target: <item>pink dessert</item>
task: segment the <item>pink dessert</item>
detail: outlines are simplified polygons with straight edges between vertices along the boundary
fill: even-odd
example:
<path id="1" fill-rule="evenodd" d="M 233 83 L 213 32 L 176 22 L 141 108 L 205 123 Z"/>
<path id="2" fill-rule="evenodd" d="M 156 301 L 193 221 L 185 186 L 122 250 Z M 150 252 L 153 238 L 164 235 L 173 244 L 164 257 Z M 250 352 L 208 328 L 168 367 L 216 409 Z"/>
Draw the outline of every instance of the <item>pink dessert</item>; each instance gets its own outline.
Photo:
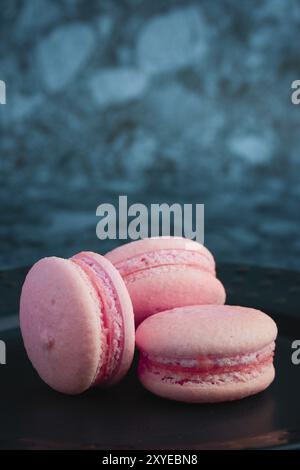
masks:
<path id="1" fill-rule="evenodd" d="M 55 257 L 45 258 L 36 263 L 29 272 L 23 285 L 20 303 L 20 320 L 23 339 L 28 356 L 41 378 L 54 389 L 67 394 L 78 394 L 93 386 L 102 385 L 111 385 L 119 381 L 127 371 L 132 362 L 134 350 L 134 321 L 131 301 L 121 276 L 111 263 L 100 255 L 90 252 L 82 252 L 67 260 Z"/>
<path id="2" fill-rule="evenodd" d="M 136 343 L 140 351 L 140 357 L 138 373 L 142 383 L 148 390 L 162 397 L 185 402 L 216 402 L 236 400 L 255 394 L 267 388 L 274 379 L 273 358 L 277 333 L 277 327 L 273 320 L 262 312 L 251 308 L 223 305 L 204 305 L 179 308 L 159 313 L 145 320 L 136 331 Z"/>
<path id="3" fill-rule="evenodd" d="M 133 304 L 136 326 L 147 317 L 158 312 L 176 307 L 198 304 L 225 304 L 225 291 L 223 286 L 216 276 L 215 263 L 212 255 L 207 248 L 197 242 L 178 237 L 160 237 L 145 239 L 129 243 L 113 250 L 105 255 L 115 266 L 123 277 L 129 292 Z"/>

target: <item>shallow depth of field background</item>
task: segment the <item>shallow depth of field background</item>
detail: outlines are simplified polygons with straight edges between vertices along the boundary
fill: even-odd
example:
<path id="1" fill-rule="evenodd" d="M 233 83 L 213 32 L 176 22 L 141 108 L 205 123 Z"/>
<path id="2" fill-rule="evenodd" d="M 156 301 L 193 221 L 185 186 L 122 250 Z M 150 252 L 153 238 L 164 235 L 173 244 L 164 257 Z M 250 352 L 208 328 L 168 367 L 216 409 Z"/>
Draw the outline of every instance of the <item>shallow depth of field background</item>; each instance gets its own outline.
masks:
<path id="1" fill-rule="evenodd" d="M 1 0 L 0 31 L 0 78 L 7 83 L 7 104 L 0 109 L 0 268 L 29 264 L 41 257 L 52 254 L 68 256 L 81 249 L 106 250 L 115 244 L 100 242 L 96 237 L 96 207 L 103 202 L 116 202 L 118 194 L 127 194 L 130 202 L 192 202 L 205 204 L 205 242 L 220 261 L 232 261 L 300 269 L 300 108 L 291 104 L 291 81 L 300 78 L 299 42 L 300 38 L 300 3 L 295 0 L 154 1 L 140 0 L 115 1 L 95 0 Z"/>

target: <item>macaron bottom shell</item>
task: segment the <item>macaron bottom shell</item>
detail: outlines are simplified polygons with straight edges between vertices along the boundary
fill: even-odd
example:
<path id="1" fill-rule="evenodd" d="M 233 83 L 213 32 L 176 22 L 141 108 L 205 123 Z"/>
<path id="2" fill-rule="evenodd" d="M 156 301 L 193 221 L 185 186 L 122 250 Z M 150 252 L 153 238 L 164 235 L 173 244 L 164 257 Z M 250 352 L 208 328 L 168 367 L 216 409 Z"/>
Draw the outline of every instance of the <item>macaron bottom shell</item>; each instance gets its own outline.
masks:
<path id="1" fill-rule="evenodd" d="M 226 372 L 221 371 L 203 374 L 197 374 L 185 373 L 183 370 L 177 374 L 163 367 L 146 367 L 144 361 L 140 360 L 138 371 L 139 379 L 145 388 L 156 395 L 168 399 L 190 403 L 213 403 L 237 400 L 256 394 L 266 389 L 273 382 L 275 375 L 275 371 L 271 360 L 266 363 L 252 368 L 245 368 L 238 371 Z"/>

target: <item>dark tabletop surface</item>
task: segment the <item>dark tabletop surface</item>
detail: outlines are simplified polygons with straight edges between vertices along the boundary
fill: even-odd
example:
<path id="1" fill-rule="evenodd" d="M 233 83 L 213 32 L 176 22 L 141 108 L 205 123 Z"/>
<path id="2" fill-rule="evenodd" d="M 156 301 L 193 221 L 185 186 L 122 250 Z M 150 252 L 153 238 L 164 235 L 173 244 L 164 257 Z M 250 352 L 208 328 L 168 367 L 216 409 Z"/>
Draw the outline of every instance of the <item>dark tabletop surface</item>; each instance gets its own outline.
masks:
<path id="1" fill-rule="evenodd" d="M 260 308 L 272 316 L 278 324 L 279 332 L 275 362 L 277 372 L 276 379 L 269 389 L 259 395 L 236 402 L 211 405 L 190 405 L 163 400 L 144 390 L 136 378 L 136 360 L 130 373 L 120 384 L 108 390 L 94 389 L 80 396 L 72 397 L 62 395 L 51 390 L 38 378 L 26 357 L 18 328 L 7 328 L 17 322 L 18 302 L 21 284 L 27 268 L 0 273 L 0 339 L 5 341 L 7 349 L 7 364 L 0 366 L 0 413 L 2 425 L 0 429 L 0 448 L 46 448 L 151 449 L 161 448 L 174 449 L 185 448 L 192 449 L 284 447 L 297 447 L 300 443 L 300 404 L 299 400 L 300 368 L 291 363 L 291 342 L 299 337 L 300 325 L 299 307 L 300 273 L 281 270 L 232 265 L 221 265 L 218 273 L 228 291 L 228 303 L 236 303 Z"/>

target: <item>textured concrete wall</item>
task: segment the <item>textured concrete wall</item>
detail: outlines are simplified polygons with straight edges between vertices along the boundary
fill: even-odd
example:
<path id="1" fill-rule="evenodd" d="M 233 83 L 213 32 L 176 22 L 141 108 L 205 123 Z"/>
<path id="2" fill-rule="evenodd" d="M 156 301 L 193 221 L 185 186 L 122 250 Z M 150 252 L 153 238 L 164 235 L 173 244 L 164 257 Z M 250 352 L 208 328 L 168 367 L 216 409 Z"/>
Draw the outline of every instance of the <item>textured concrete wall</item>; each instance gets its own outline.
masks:
<path id="1" fill-rule="evenodd" d="M 40 256 L 54 253 L 68 255 L 81 248 L 105 250 L 109 245 L 97 240 L 95 209 L 102 202 L 110 202 L 119 194 L 128 194 L 131 202 L 205 202 L 206 242 L 220 259 L 299 268 L 300 233 L 300 157 L 299 153 L 300 107 L 290 104 L 291 82 L 300 77 L 299 43 L 300 27 L 300 3 L 292 0 L 159 1 L 1 0 L 0 77 L 7 84 L 7 104 L 0 107 L 0 198 L 1 202 L 0 247 L 0 267 L 31 263 Z"/>

